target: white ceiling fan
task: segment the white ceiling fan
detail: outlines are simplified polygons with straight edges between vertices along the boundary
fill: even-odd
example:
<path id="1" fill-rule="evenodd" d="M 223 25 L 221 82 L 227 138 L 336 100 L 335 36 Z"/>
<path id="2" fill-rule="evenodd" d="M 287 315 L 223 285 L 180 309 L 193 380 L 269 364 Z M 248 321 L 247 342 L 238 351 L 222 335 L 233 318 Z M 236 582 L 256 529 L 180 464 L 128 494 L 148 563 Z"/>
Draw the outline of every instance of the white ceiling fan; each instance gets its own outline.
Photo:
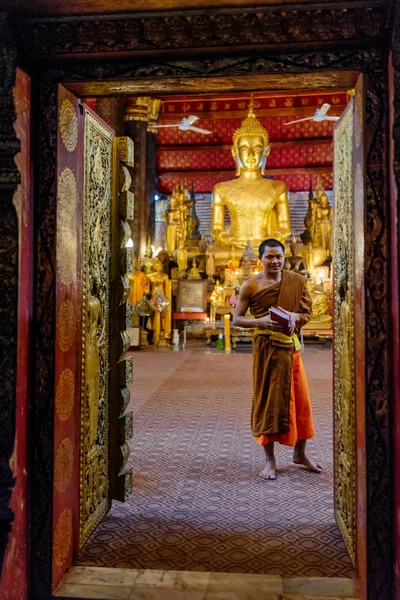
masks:
<path id="1" fill-rule="evenodd" d="M 208 135 L 212 133 L 211 131 L 194 126 L 192 124 L 199 120 L 199 117 L 194 115 L 190 115 L 182 119 L 180 123 L 168 124 L 155 125 L 156 128 L 177 128 L 183 131 L 194 131 L 199 133 Z"/>
<path id="2" fill-rule="evenodd" d="M 336 121 L 341 118 L 337 116 L 327 116 L 327 113 L 332 105 L 325 103 L 319 108 L 317 108 L 315 113 L 313 116 L 300 119 L 288 122 L 283 123 L 283 125 L 287 125 L 305 121 L 310 120 L 317 122 L 320 122 L 325 120 L 332 121 Z"/>

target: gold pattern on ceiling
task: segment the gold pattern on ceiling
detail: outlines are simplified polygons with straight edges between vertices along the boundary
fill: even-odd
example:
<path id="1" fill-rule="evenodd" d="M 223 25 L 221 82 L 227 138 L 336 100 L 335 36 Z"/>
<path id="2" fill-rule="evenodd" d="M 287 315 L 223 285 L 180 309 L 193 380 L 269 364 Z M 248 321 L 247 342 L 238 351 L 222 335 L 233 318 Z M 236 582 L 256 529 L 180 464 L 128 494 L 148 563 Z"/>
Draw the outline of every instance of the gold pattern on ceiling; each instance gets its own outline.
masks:
<path id="1" fill-rule="evenodd" d="M 65 300 L 61 305 L 58 311 L 56 329 L 58 345 L 63 352 L 67 352 L 70 348 L 75 338 L 76 326 L 76 317 L 74 308 L 70 300 Z"/>
<path id="2" fill-rule="evenodd" d="M 60 109 L 59 122 L 59 126 L 62 140 L 66 148 L 69 152 L 73 152 L 76 148 L 78 137 L 78 122 L 76 112 L 74 106 L 68 99 L 65 98 Z"/>
<path id="3" fill-rule="evenodd" d="M 70 169 L 66 167 L 59 176 L 58 185 L 57 229 L 57 256 L 61 258 L 57 262 L 57 271 L 63 285 L 70 285 L 76 275 L 77 263 L 76 222 L 77 187 L 74 174 Z"/>
<path id="4" fill-rule="evenodd" d="M 74 451 L 72 442 L 69 438 L 65 438 L 58 447 L 56 454 L 54 472 L 54 485 L 59 493 L 63 493 L 68 487 L 70 483 L 73 469 Z"/>

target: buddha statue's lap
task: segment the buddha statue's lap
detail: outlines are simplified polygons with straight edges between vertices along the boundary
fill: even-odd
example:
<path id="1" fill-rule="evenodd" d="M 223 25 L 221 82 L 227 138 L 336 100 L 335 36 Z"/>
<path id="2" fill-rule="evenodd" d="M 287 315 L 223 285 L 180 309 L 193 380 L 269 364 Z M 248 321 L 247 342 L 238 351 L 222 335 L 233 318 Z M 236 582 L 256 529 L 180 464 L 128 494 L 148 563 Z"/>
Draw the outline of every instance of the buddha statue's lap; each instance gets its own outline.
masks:
<path id="1" fill-rule="evenodd" d="M 272 237 L 284 242 L 290 233 L 290 220 L 287 190 L 284 182 L 263 178 L 266 160 L 270 150 L 267 132 L 256 118 L 250 106 L 249 114 L 233 137 L 232 155 L 236 163 L 236 171 L 237 179 L 216 184 L 213 189 L 212 219 L 211 228 L 216 243 L 213 250 L 217 262 L 221 264 L 229 255 L 233 246 L 241 255 L 249 239 L 255 249 L 265 238 Z M 226 209 L 230 217 L 230 225 L 226 230 L 224 226 Z"/>

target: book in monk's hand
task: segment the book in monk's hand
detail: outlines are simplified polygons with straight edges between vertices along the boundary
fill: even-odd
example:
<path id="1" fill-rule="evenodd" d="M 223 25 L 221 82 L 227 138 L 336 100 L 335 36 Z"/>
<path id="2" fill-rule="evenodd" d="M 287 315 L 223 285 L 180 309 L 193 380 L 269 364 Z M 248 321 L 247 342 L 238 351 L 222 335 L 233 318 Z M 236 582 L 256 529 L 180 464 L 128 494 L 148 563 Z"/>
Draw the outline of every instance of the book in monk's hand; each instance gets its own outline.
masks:
<path id="1" fill-rule="evenodd" d="M 290 327 L 293 321 L 292 316 L 289 312 L 284 309 L 280 307 L 271 307 L 269 310 L 269 315 L 272 320 L 278 322 L 282 327 L 282 333 L 289 336 L 292 333 Z"/>

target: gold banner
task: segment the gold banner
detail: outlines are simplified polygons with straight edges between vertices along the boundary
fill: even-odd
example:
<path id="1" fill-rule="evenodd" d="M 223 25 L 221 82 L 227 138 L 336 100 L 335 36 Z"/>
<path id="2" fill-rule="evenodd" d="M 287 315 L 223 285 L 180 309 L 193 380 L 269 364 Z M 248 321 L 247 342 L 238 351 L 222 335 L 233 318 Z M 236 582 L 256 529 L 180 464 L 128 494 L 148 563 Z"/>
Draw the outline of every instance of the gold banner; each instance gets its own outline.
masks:
<path id="1" fill-rule="evenodd" d="M 356 529 L 355 510 L 355 487 L 356 465 L 354 379 L 354 275 L 353 271 L 354 255 L 353 212 L 353 129 L 354 99 L 352 98 L 346 110 L 334 131 L 334 179 L 335 201 L 334 238 L 334 303 L 335 309 L 334 332 L 334 415 L 335 445 L 334 449 L 335 465 L 335 517 L 353 561 L 355 560 Z"/>
<path id="2" fill-rule="evenodd" d="M 85 116 L 83 241 L 83 315 L 81 419 L 80 446 L 80 547 L 85 541 L 109 508 L 109 458 L 108 454 L 109 402 L 109 362 L 110 298 L 111 215 L 112 187 L 112 159 L 113 133 L 87 110 Z"/>

